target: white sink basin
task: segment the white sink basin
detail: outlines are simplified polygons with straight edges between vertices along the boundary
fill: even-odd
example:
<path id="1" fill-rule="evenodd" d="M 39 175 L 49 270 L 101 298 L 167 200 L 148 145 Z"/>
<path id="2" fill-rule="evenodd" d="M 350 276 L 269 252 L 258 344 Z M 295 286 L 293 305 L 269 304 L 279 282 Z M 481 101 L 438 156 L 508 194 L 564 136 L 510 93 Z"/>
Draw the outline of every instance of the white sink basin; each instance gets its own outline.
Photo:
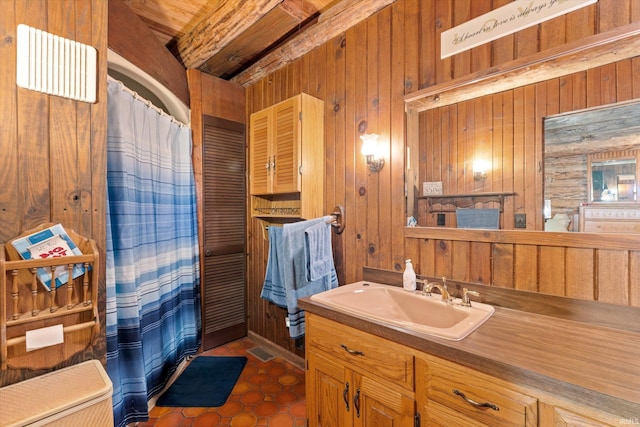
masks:
<path id="1" fill-rule="evenodd" d="M 345 312 L 373 319 L 410 330 L 415 332 L 452 340 L 461 340 L 476 329 L 493 314 L 495 308 L 486 304 L 472 302 L 472 307 L 464 307 L 459 304 L 459 300 L 452 304 L 441 301 L 441 295 L 434 292 L 431 296 L 425 296 L 416 291 L 407 291 L 402 288 L 369 282 L 361 281 L 324 292 L 312 295 L 311 300 L 315 301 Z"/>

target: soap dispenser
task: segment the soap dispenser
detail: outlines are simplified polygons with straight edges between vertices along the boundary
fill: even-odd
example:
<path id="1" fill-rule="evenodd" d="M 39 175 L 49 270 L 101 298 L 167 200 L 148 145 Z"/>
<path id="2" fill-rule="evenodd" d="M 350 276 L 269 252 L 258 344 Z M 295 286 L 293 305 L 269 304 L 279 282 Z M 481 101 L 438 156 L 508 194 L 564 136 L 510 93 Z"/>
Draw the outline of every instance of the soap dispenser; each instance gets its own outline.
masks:
<path id="1" fill-rule="evenodd" d="M 416 291 L 416 275 L 412 265 L 411 259 L 407 259 L 405 262 L 405 269 L 403 275 L 403 286 L 405 290 L 410 291 Z"/>

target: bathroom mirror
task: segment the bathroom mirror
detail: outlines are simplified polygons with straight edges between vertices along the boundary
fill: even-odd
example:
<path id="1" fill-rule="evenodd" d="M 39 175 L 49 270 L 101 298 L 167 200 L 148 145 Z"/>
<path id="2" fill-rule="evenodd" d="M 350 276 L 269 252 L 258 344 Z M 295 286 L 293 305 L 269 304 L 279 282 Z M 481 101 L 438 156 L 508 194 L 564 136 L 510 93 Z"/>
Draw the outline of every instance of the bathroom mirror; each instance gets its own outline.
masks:
<path id="1" fill-rule="evenodd" d="M 635 150 L 627 152 L 596 153 L 588 156 L 588 166 L 587 173 L 590 202 L 637 202 L 637 162 Z"/>

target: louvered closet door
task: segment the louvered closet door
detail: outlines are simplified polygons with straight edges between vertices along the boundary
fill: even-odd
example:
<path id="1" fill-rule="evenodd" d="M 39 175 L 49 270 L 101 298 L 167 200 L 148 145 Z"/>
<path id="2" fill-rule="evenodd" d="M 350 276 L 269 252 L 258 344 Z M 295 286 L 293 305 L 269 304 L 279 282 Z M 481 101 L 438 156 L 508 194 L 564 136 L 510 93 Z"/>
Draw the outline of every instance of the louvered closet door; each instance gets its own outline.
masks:
<path id="1" fill-rule="evenodd" d="M 246 268 L 245 231 L 246 194 L 245 185 L 245 125 L 238 123 L 205 116 L 203 130 L 203 219 L 204 257 L 202 278 L 203 348 L 205 350 L 245 336 L 247 331 L 245 272 Z"/>

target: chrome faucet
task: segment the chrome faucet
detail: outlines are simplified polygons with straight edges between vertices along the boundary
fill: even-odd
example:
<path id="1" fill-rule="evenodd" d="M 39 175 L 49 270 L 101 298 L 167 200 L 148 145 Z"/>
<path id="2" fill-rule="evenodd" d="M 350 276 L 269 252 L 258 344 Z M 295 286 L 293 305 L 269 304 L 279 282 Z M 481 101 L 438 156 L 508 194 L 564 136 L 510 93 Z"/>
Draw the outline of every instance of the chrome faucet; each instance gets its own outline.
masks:
<path id="1" fill-rule="evenodd" d="M 446 281 L 446 277 L 442 277 L 443 282 L 442 285 L 438 283 L 434 282 L 427 282 L 425 279 L 422 293 L 426 296 L 430 296 L 434 288 L 439 290 L 441 296 L 441 300 L 445 302 L 449 302 L 451 300 L 451 296 L 447 288 Z"/>

